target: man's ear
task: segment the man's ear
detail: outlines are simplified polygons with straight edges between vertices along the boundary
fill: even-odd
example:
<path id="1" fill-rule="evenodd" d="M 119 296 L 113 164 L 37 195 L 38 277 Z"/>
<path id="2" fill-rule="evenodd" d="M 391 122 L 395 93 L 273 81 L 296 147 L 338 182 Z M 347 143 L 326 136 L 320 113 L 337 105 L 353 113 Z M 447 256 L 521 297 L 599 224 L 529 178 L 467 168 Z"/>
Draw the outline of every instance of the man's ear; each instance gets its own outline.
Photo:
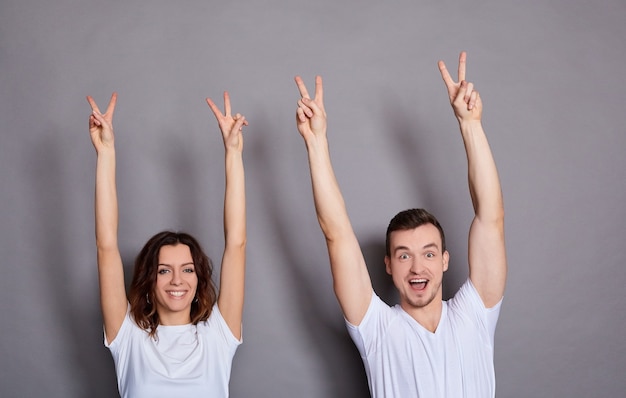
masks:
<path id="1" fill-rule="evenodd" d="M 447 271 L 449 262 L 449 253 L 446 249 L 443 254 L 443 270 L 444 272 Z"/>
<path id="2" fill-rule="evenodd" d="M 387 274 L 391 275 L 390 257 L 389 256 L 385 256 L 384 259 Z"/>

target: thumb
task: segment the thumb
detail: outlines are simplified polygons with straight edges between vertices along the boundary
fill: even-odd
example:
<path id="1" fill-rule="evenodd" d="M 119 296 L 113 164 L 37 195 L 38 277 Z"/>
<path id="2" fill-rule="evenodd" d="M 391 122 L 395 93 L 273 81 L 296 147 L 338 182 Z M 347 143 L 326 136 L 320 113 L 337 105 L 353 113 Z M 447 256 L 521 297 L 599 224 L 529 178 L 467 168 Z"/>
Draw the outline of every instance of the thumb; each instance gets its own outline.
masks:
<path id="1" fill-rule="evenodd" d="M 462 81 L 461 81 L 459 89 L 454 100 L 454 104 L 458 105 L 456 106 L 466 105 L 465 99 L 464 99 L 467 92 L 468 86 L 467 82 L 464 80 Z"/>

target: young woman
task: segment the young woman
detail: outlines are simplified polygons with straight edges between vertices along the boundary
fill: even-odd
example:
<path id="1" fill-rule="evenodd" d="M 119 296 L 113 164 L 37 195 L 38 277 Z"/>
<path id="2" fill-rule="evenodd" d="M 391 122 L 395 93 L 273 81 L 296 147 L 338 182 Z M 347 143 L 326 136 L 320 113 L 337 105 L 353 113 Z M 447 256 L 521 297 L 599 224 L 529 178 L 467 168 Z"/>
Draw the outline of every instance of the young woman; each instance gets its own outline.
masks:
<path id="1" fill-rule="evenodd" d="M 232 359 L 241 340 L 241 330 L 244 290 L 246 232 L 244 169 L 242 158 L 243 143 L 242 128 L 249 124 L 241 114 L 231 115 L 230 96 L 224 92 L 225 110 L 224 114 L 208 97 L 207 102 L 218 122 L 224 140 L 226 181 L 224 211 L 225 246 L 221 266 L 220 289 L 218 293 L 212 280 L 212 265 L 197 241 L 188 234 L 166 231 L 158 233 L 148 241 L 136 259 L 134 273 L 128 297 L 125 290 L 123 267 L 117 241 L 118 215 L 114 136 L 112 122 L 117 96 L 113 94 L 105 113 L 101 112 L 92 97 L 86 97 L 93 111 L 89 118 L 89 132 L 97 154 L 95 204 L 96 241 L 101 303 L 104 323 L 105 345 L 110 349 L 115 363 L 119 392 L 122 397 L 193 396 L 227 397 Z"/>

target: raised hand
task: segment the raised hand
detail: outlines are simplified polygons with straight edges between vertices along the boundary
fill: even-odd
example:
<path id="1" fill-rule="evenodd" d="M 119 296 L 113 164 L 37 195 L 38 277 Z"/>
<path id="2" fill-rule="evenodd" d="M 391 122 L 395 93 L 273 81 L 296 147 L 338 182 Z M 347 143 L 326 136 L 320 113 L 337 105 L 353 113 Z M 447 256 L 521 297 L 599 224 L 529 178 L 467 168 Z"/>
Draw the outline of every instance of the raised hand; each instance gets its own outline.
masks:
<path id="1" fill-rule="evenodd" d="M 239 151 L 243 151 L 243 142 L 242 129 L 244 125 L 247 127 L 248 123 L 244 116 L 238 113 L 232 117 L 231 112 L 231 107 L 229 94 L 225 90 L 224 95 L 224 101 L 225 111 L 223 113 L 210 98 L 206 98 L 207 103 L 213 112 L 217 120 L 223 137 L 224 143 L 226 149 L 235 149 Z"/>
<path id="2" fill-rule="evenodd" d="M 106 111 L 103 115 L 95 102 L 95 101 L 91 96 L 87 96 L 87 100 L 92 109 L 92 113 L 89 118 L 89 130 L 91 139 L 95 149 L 98 152 L 105 148 L 114 148 L 114 137 L 112 121 L 117 99 L 117 93 L 114 92 L 112 95 Z"/>
<path id="3" fill-rule="evenodd" d="M 443 60 L 438 62 L 438 66 L 443 80 L 446 86 L 448 93 L 450 102 L 454 110 L 455 114 L 460 123 L 461 121 L 480 120 L 482 115 L 482 102 L 478 91 L 474 90 L 474 84 L 466 81 L 466 53 L 462 51 L 459 58 L 458 73 L 458 81 L 454 82 Z"/>
<path id="4" fill-rule="evenodd" d="M 296 114 L 296 121 L 298 130 L 305 140 L 312 137 L 317 137 L 326 133 L 327 123 L 327 119 L 323 101 L 323 86 L 321 76 L 316 76 L 315 85 L 315 97 L 311 99 L 304 83 L 300 76 L 296 76 L 295 80 L 302 98 L 298 102 L 298 106 Z"/>

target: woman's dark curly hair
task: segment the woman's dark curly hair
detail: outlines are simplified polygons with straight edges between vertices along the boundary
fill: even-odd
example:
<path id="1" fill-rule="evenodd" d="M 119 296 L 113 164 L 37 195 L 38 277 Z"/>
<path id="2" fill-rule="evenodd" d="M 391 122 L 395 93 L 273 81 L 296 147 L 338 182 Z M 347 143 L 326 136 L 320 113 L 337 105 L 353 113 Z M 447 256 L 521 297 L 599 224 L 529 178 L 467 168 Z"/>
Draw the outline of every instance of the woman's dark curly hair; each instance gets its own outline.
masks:
<path id="1" fill-rule="evenodd" d="M 210 260 L 204 252 L 197 240 L 190 235 L 182 232 L 163 231 L 150 238 L 138 255 L 135 261 L 134 272 L 129 294 L 130 311 L 137 325 L 148 332 L 151 337 L 155 337 L 159 319 L 155 304 L 154 290 L 156 283 L 159 255 L 162 246 L 183 244 L 189 247 L 198 281 L 196 296 L 192 303 L 190 316 L 193 324 L 207 320 L 217 299 L 217 293 L 215 285 L 212 279 L 213 266 Z"/>

